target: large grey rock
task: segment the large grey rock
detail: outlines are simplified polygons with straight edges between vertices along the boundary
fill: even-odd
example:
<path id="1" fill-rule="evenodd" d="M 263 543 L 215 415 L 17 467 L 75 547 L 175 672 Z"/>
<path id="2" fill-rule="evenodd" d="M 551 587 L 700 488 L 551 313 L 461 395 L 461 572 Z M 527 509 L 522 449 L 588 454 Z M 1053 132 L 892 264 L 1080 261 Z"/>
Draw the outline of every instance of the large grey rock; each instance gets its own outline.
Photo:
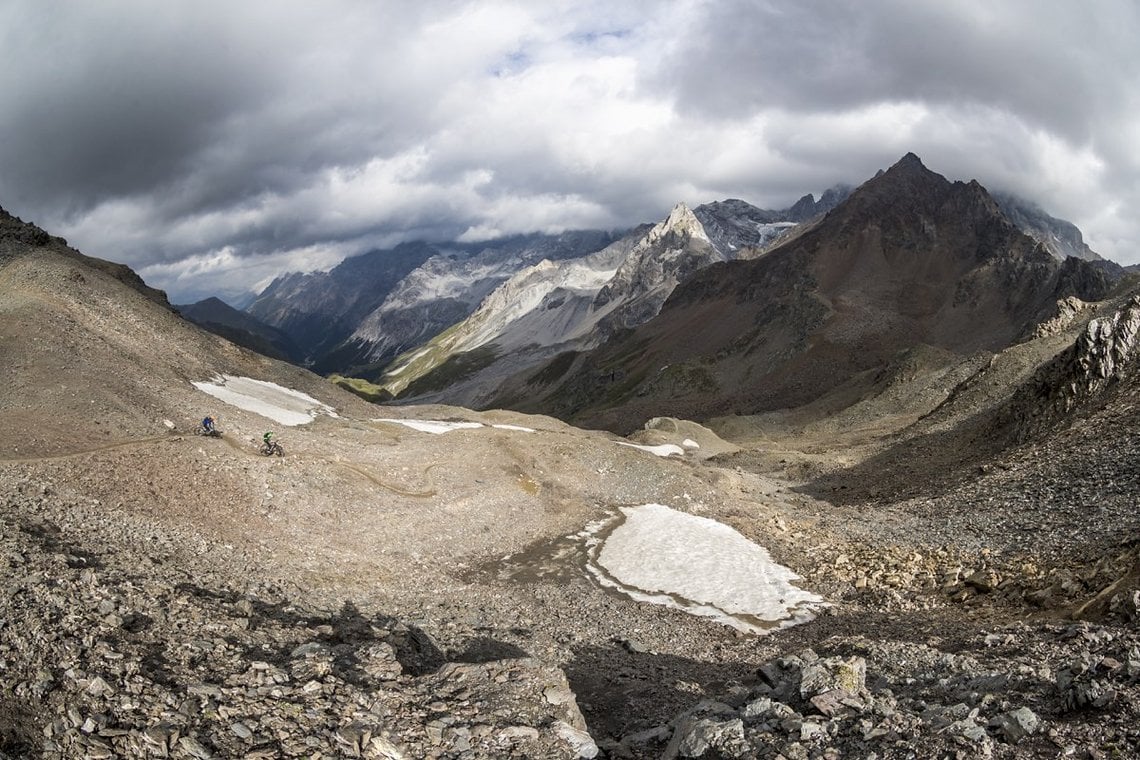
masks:
<path id="1" fill-rule="evenodd" d="M 1035 734 L 1039 727 L 1039 720 L 1036 714 L 1027 707 L 1021 707 L 998 716 L 990 721 L 990 726 L 996 728 L 1008 743 L 1018 743 L 1027 736 Z"/>
<path id="2" fill-rule="evenodd" d="M 670 742 L 662 756 L 663 760 L 672 760 L 677 757 L 692 758 L 701 757 L 711 749 L 716 751 L 720 756 L 737 757 L 744 757 L 749 750 L 745 737 L 743 721 L 739 718 L 725 721 L 720 721 L 709 718 L 686 717 L 677 724 Z"/>
<path id="3" fill-rule="evenodd" d="M 805 663 L 801 669 L 800 684 L 800 695 L 805 699 L 810 699 L 814 696 L 829 692 L 837 692 L 844 695 L 854 696 L 864 691 L 866 683 L 866 662 L 862 657 L 843 658 L 833 657 Z"/>

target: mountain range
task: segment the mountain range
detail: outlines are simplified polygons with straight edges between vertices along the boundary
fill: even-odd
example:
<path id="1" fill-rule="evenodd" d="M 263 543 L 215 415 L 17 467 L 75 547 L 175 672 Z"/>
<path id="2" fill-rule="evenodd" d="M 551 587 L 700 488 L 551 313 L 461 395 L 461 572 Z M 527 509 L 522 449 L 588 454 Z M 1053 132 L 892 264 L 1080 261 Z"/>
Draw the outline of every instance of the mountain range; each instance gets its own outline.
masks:
<path id="1" fill-rule="evenodd" d="M 534 235 L 477 245 L 408 244 L 351 258 L 326 273 L 284 275 L 273 282 L 246 311 L 253 321 L 240 329 L 232 316 L 218 331 L 247 345 L 266 347 L 268 331 L 277 331 L 276 353 L 320 372 L 354 376 L 375 385 L 371 397 L 462 403 L 470 406 L 530 404 L 537 398 L 558 397 L 555 407 L 565 413 L 585 413 L 582 397 L 598 393 L 597 381 L 578 377 L 548 388 L 544 383 L 572 364 L 597 377 L 631 377 L 627 368 L 583 369 L 597 360 L 611 366 L 613 359 L 576 358 L 655 318 L 675 288 L 712 264 L 761 258 L 811 232 L 810 240 L 829 248 L 848 248 L 853 223 L 813 231 L 823 215 L 848 204 L 854 188 L 838 185 L 816 199 L 808 194 L 786 210 L 770 212 L 734 198 L 689 209 L 680 203 L 665 220 L 622 233 L 576 232 L 554 236 Z M 879 284 L 883 290 L 898 286 L 919 303 L 949 288 L 963 289 L 955 298 L 969 298 L 968 288 L 986 289 L 970 280 L 989 276 L 1022 277 L 1049 279 L 1043 272 L 1071 256 L 1091 263 L 1104 274 L 1099 280 L 1090 268 L 1071 264 L 1064 277 L 1087 280 L 1071 288 L 1088 296 L 1124 272 L 1089 249 L 1077 228 L 1008 193 L 990 195 L 978 185 L 972 192 L 985 196 L 984 210 L 1039 244 L 1053 262 L 1011 264 L 998 256 L 976 272 L 915 272 Z M 918 226 L 934 224 L 932 214 L 943 213 L 942 227 L 960 208 L 937 209 L 940 176 L 928 171 L 912 178 L 911 186 L 878 188 L 879 202 L 885 206 L 912 203 L 900 194 L 916 192 L 928 202 Z M 671 354 L 670 373 L 698 374 L 703 382 L 743 383 L 743 376 L 710 380 L 716 374 Z M 846 319 L 842 294 L 818 293 L 785 305 L 794 309 L 832 308 L 832 297 L 841 299 L 836 319 Z M 912 155 L 858 189 L 863 205 L 886 173 L 889 185 L 897 185 L 901 168 L 922 162 Z M 981 241 L 981 247 L 1008 245 L 1024 260 L 1033 242 Z M 907 241 L 887 241 L 888 245 L 926 246 L 928 231 L 910 230 Z M 957 247 L 962 230 L 942 229 L 940 246 Z M 659 393 L 659 386 L 626 389 L 645 402 Z M 717 394 L 739 396 L 742 409 L 758 408 L 743 390 Z M 1023 297 L 1046 309 L 1049 294 L 1034 292 Z M 181 308 L 210 330 L 202 309 Z M 862 354 L 870 365 L 884 360 L 881 351 Z M 1002 317 L 1025 322 L 1033 316 L 1020 312 Z M 624 399 L 624 392 L 611 387 L 602 395 Z M 735 408 L 723 398 L 716 403 L 725 409 Z M 949 341 L 944 335 L 931 338 L 937 344 Z M 863 280 L 850 287 L 861 292 Z M 982 271 L 1005 268 L 1004 274 Z"/>
<path id="2" fill-rule="evenodd" d="M 872 383 L 865 373 L 878 372 L 902 353 L 923 345 L 960 360 L 980 351 L 994 352 L 1012 344 L 1067 296 L 1096 301 L 1108 294 L 1111 280 L 1096 264 L 1072 257 L 1061 262 L 1042 245 L 1015 227 L 979 183 L 948 182 L 911 154 L 859 188 L 840 206 L 786 243 L 757 258 L 712 265 L 692 275 L 674 291 L 657 317 L 585 354 L 560 357 L 526 377 L 499 383 L 488 405 L 551 411 L 585 424 L 627 430 L 649 417 L 670 414 L 697 419 L 802 406 L 854 383 Z"/>
<path id="3" fill-rule="evenodd" d="M 283 331 L 300 350 L 300 362 L 320 372 L 354 374 L 374 381 L 394 357 L 417 347 L 471 315 L 494 290 L 528 268 L 546 262 L 585 259 L 623 238 L 628 249 L 654 225 L 625 232 L 574 231 L 556 235 L 527 235 L 479 244 L 444 244 L 412 243 L 351 257 L 327 272 L 286 274 L 273 281 L 244 311 L 256 321 L 249 328 L 264 335 L 264 326 Z M 837 185 L 816 200 L 809 194 L 785 211 L 766 211 L 737 200 L 714 203 L 696 209 L 716 250 L 713 259 L 728 258 L 767 245 L 801 220 L 834 207 L 851 189 Z M 595 265 L 592 259 L 575 268 L 587 270 Z M 228 337 L 237 337 L 231 323 Z"/>

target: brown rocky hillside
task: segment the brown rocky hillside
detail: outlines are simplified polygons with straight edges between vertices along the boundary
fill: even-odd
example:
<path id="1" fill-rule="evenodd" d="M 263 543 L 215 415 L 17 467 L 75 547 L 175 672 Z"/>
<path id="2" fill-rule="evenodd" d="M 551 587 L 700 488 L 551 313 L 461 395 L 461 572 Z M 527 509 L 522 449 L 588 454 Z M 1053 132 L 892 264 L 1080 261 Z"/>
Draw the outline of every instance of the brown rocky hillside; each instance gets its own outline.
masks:
<path id="1" fill-rule="evenodd" d="M 549 372 L 530 373 L 499 395 L 501 404 L 524 410 L 545 409 L 587 426 L 629 431 L 649 417 L 667 413 L 700 419 L 731 413 L 745 414 L 807 405 L 864 373 L 884 367 L 900 352 L 926 346 L 961 357 L 1004 349 L 1051 310 L 1058 299 L 1071 295 L 1094 301 L 1107 295 L 1109 285 L 1101 271 L 1077 259 L 1063 264 L 1010 223 L 978 183 L 950 182 L 927 169 L 910 153 L 891 168 L 858 188 L 848 199 L 811 228 L 761 258 L 712 265 L 678 286 L 658 318 L 575 360 L 568 371 L 551 384 Z"/>

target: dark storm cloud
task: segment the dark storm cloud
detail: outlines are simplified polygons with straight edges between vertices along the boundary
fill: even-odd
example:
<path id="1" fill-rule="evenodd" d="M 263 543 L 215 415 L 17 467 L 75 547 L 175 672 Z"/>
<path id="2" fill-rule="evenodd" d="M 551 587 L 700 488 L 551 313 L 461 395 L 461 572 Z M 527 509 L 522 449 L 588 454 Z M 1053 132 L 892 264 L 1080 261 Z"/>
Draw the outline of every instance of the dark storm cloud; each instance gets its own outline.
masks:
<path id="1" fill-rule="evenodd" d="M 1011 111 L 1052 126 L 1077 142 L 1090 137 L 1090 121 L 1133 91 L 1120 66 L 1135 71 L 1137 5 L 1125 1 L 1088 5 L 1064 2 L 985 2 L 921 3 L 910 0 L 826 0 L 810 3 L 766 2 L 758 0 L 727 0 L 708 4 L 706 15 L 659 72 L 660 82 L 673 83 L 683 106 L 730 118 L 773 107 L 807 111 L 837 111 L 877 102 L 911 100 L 932 103 L 977 103 Z"/>
<path id="2" fill-rule="evenodd" d="M 4 190 L 32 204 L 62 205 L 79 214 L 106 196 L 128 194 L 160 185 L 188 168 L 192 158 L 215 140 L 218 122 L 237 107 L 254 99 L 263 88 L 256 61 L 222 32 L 190 19 L 156 19 L 150 15 L 160 6 L 134 7 L 135 14 L 111 14 L 93 4 L 36 3 L 6 7 L 2 35 L 6 65 L 3 79 L 5 100 L 11 104 L 0 116 L 5 139 L 0 148 L 4 170 Z"/>
<path id="3" fill-rule="evenodd" d="M 174 217 L 212 206 L 223 207 L 263 192 L 288 192 L 306 184 L 321 168 L 366 160 L 387 141 L 399 140 L 415 130 L 413 101 L 398 102 L 402 123 L 384 117 L 383 103 L 401 88 L 367 86 L 378 73 L 361 61 L 361 70 L 352 70 L 352 61 L 337 60 L 336 36 L 353 31 L 351 22 L 331 23 L 318 8 L 286 3 L 245 4 L 116 2 L 74 3 L 12 3 L 2 10 L 5 73 L 0 75 L 7 107 L 0 114 L 5 139 L 0 146 L 5 198 L 80 214 L 108 198 L 162 192 L 156 207 Z M 369 14 L 370 25 L 345 42 L 345 50 L 385 42 L 388 33 L 400 34 L 387 13 Z"/>
<path id="4" fill-rule="evenodd" d="M 858 183 L 913 149 L 937 172 L 1020 192 L 1078 223 L 1104 254 L 1136 261 L 1140 226 L 1126 210 L 1140 204 L 1134 145 L 1140 142 L 1136 5 L 1117 1 L 1086 7 L 1057 2 L 762 2 L 758 0 L 589 1 L 532 3 L 519 0 L 179 2 L 9 0 L 0 10 L 0 206 L 62 234 L 91 254 L 126 262 L 177 298 L 261 286 L 282 270 L 330 266 L 346 254 L 414 238 L 475 240 L 507 233 L 591 226 L 619 227 L 658 219 L 678 200 L 694 204 L 731 196 L 774 208 L 838 182 Z"/>

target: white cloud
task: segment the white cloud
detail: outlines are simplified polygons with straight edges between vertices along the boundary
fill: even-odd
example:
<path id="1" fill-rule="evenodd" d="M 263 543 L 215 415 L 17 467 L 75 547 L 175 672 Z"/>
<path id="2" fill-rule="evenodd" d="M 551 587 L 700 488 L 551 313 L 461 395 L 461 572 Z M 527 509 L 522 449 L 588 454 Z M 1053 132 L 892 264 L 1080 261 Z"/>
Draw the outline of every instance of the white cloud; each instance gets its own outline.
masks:
<path id="1" fill-rule="evenodd" d="M 771 208 L 839 182 L 858 183 L 912 150 L 945 176 L 1014 190 L 1080 226 L 1095 249 L 1124 262 L 1140 261 L 1140 160 L 1139 9 L 1127 0 L 1109 0 L 1090 10 L 1062 2 L 944 3 L 891 0 L 871 5 L 843 0 L 804 4 L 725 0 L 583 2 L 340 0 L 315 5 L 298 1 L 146 3 L 138 0 L 48 6 L 31 0 L 13 0 L 0 7 L 0 206 L 63 235 L 87 253 L 131 264 L 182 301 L 228 269 L 227 289 L 254 287 L 282 265 L 321 269 L 338 256 L 411 239 L 482 239 L 494 234 L 653 222 L 679 200 L 694 204 L 735 196 Z"/>

